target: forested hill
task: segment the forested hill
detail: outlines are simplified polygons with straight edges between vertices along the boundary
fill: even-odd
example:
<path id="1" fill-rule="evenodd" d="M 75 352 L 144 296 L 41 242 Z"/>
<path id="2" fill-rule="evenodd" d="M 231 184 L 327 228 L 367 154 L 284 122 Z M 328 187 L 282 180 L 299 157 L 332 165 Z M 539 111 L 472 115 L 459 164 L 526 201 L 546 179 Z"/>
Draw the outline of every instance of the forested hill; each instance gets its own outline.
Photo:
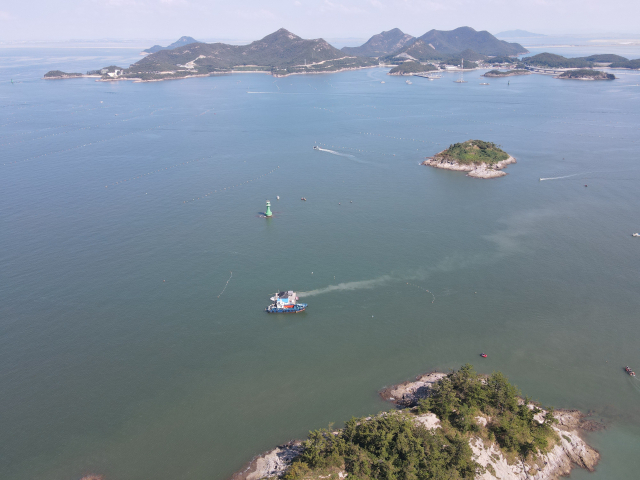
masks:
<path id="1" fill-rule="evenodd" d="M 398 27 L 388 31 L 384 31 L 371 37 L 366 43 L 358 47 L 344 47 L 341 49 L 345 54 L 349 55 L 373 57 L 378 57 L 390 54 L 399 50 L 415 41 L 415 37 L 404 33 Z"/>
<path id="2" fill-rule="evenodd" d="M 322 39 L 308 40 L 303 39 L 283 28 L 278 31 L 248 45 L 240 46 L 217 43 L 210 44 L 204 43 L 195 43 L 169 50 L 163 50 L 145 57 L 129 68 L 133 72 L 174 70 L 193 61 L 194 67 L 207 67 L 213 70 L 218 69 L 227 69 L 238 66 L 252 65 L 270 67 L 282 67 L 292 65 L 300 65 L 345 57 L 344 53 L 330 45 Z"/>
<path id="3" fill-rule="evenodd" d="M 410 44 L 388 56 L 386 60 L 390 61 L 399 56 L 409 56 L 419 61 L 442 60 L 465 53 L 472 52 L 476 56 L 475 60 L 489 56 L 512 56 L 529 52 L 519 44 L 506 42 L 496 38 L 488 32 L 484 31 L 479 32 L 469 27 L 461 27 L 451 31 L 432 30 L 423 35 Z"/>
<path id="4" fill-rule="evenodd" d="M 618 66 L 625 66 L 631 63 L 627 58 L 612 54 L 605 54 L 593 55 L 586 57 L 581 57 L 567 58 L 560 55 L 545 52 L 529 57 L 525 57 L 521 60 L 526 64 L 531 66 L 547 68 L 588 68 L 602 64 L 609 64 L 614 68 L 618 68 Z M 625 67 L 629 69 L 634 67 Z"/>
<path id="5" fill-rule="evenodd" d="M 529 52 L 524 47 L 517 43 L 511 43 L 498 39 L 490 33 L 486 31 L 477 31 L 470 27 L 460 27 L 454 30 L 448 31 L 431 30 L 418 38 L 425 43 L 432 45 L 435 50 L 439 53 L 446 54 L 456 54 L 468 49 L 472 50 L 480 54 L 494 56 L 511 56 Z"/>

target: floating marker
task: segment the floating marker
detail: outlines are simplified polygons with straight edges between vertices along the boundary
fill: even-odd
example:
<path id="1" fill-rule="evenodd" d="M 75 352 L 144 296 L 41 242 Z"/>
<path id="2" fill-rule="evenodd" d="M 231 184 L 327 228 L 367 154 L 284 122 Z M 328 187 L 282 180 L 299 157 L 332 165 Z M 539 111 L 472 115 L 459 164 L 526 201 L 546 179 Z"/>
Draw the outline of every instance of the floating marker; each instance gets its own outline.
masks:
<path id="1" fill-rule="evenodd" d="M 272 213 L 270 209 L 270 201 L 267 200 L 266 203 L 266 209 L 265 216 L 268 217 L 272 217 Z"/>

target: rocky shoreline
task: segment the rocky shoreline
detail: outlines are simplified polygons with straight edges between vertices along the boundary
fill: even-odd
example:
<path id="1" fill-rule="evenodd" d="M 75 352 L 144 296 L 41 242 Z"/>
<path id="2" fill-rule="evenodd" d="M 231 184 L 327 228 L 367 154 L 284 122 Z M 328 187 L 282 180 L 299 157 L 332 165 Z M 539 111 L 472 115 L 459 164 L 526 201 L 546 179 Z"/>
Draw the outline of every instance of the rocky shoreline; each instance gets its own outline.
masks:
<path id="1" fill-rule="evenodd" d="M 468 172 L 466 176 L 477 178 L 481 178 L 485 179 L 501 177 L 507 174 L 501 170 L 510 164 L 517 163 L 515 158 L 511 156 L 505 160 L 490 165 L 486 163 L 474 164 L 462 164 L 455 161 L 443 159 L 437 159 L 435 155 L 434 157 L 429 157 L 420 164 L 443 169 Z"/>
<path id="2" fill-rule="evenodd" d="M 599 430 L 605 427 L 577 410 L 555 410 L 554 417 L 559 421 L 553 427 L 560 440 L 547 454 L 540 455 L 532 462 L 510 461 L 494 442 L 490 442 L 477 436 L 472 436 L 469 440 L 474 460 L 484 467 L 484 472 L 475 478 L 485 480 L 556 480 L 562 476 L 567 476 L 576 466 L 593 472 L 600 459 L 599 452 L 587 444 L 581 437 L 582 432 Z M 292 441 L 253 458 L 242 470 L 232 476 L 230 480 L 258 480 L 266 478 L 281 477 L 303 449 L 302 442 Z M 438 372 L 433 372 L 416 377 L 414 381 L 408 381 L 382 389 L 380 395 L 383 399 L 392 403 L 401 411 L 416 406 L 421 399 L 428 397 L 431 387 L 448 374 Z M 414 416 L 414 421 L 429 429 L 441 428 L 440 420 L 431 412 Z M 484 427 L 490 419 L 479 415 L 475 421 Z M 534 417 L 542 423 L 545 412 L 543 411 Z M 347 472 L 341 471 L 337 473 L 340 479 L 347 477 Z"/>

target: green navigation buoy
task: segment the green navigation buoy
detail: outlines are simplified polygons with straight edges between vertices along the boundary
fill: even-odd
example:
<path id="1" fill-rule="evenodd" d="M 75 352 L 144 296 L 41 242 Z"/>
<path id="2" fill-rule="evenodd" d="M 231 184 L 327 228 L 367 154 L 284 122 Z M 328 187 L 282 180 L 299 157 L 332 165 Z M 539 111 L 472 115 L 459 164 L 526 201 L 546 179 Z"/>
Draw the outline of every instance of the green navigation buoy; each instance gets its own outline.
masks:
<path id="1" fill-rule="evenodd" d="M 266 217 L 272 217 L 272 213 L 270 207 L 270 201 L 267 200 L 266 203 L 266 214 L 265 212 Z"/>

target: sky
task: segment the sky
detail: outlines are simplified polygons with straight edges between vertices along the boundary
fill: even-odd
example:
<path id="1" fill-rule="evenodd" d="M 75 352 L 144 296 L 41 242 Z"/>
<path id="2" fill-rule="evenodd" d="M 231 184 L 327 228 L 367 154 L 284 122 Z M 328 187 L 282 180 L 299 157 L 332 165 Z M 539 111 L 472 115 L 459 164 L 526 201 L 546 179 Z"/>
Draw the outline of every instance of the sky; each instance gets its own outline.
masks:
<path id="1" fill-rule="evenodd" d="M 468 26 L 493 33 L 514 29 L 521 29 L 544 34 L 640 34 L 640 0 L 323 0 L 31 0 L 0 0 L 0 42 L 117 39 L 176 39 L 185 34 L 203 41 L 220 40 L 255 40 L 283 27 L 304 38 L 367 38 L 376 33 L 396 27 L 417 37 L 431 29 L 448 30 L 461 26 Z"/>

